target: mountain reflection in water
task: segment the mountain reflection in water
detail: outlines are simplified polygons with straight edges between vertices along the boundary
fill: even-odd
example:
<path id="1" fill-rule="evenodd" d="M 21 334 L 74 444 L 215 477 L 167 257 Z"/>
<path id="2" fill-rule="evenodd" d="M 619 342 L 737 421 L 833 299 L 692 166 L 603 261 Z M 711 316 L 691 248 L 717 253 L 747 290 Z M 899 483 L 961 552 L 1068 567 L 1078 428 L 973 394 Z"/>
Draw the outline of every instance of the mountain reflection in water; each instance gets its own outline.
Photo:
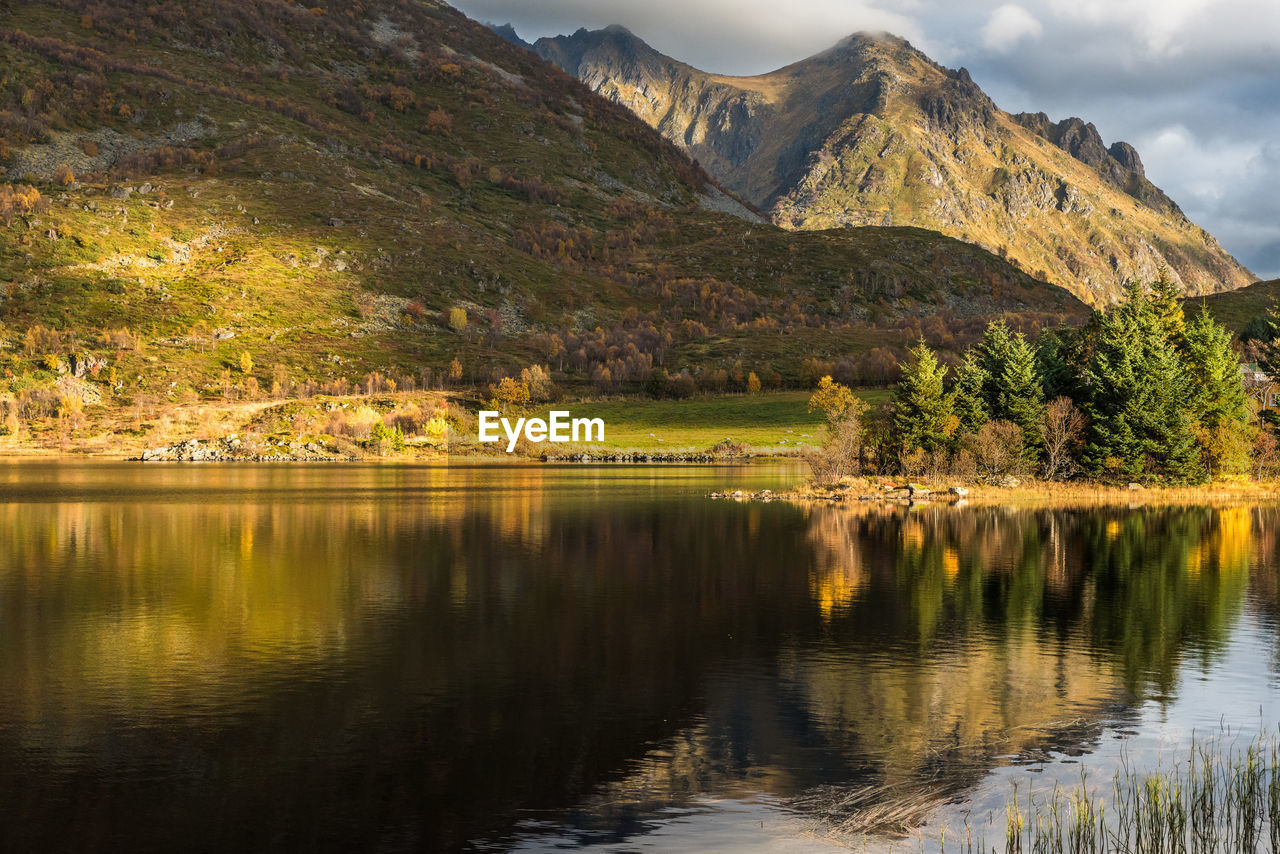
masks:
<path id="1" fill-rule="evenodd" d="M 130 846 L 140 850 L 322 847 L 409 850 L 507 847 L 557 837 L 569 844 L 618 842 L 650 829 L 673 809 L 702 809 L 707 800 L 761 797 L 786 808 L 806 834 L 909 827 L 943 799 L 963 797 L 995 768 L 1049 752 L 1082 754 L 1145 701 L 1171 702 L 1188 667 L 1211 670 L 1245 618 L 1275 635 L 1277 508 L 1029 510 L 739 504 L 706 500 L 712 488 L 779 486 L 795 479 L 796 469 L 497 466 L 137 466 L 0 463 L 0 847 L 42 849 Z"/>

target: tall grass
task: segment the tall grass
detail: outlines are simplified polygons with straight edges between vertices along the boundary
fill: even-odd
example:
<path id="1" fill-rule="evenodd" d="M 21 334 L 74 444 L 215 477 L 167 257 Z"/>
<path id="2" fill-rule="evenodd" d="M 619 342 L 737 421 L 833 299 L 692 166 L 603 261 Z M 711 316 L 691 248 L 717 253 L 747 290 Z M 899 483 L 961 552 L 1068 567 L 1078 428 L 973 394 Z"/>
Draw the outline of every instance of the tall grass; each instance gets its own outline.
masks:
<path id="1" fill-rule="evenodd" d="M 1280 738 L 1267 732 L 1244 744 L 1214 739 L 1192 743 L 1189 757 L 1172 768 L 1139 773 L 1124 762 L 1108 788 L 1092 785 L 1084 773 L 1076 787 L 1057 786 L 1044 796 L 1021 796 L 1016 786 L 1005 810 L 1003 844 L 988 844 L 985 832 L 966 824 L 957 844 L 941 837 L 938 850 L 974 854 L 1102 854 L 1245 854 L 1250 851 L 1280 854 Z"/>

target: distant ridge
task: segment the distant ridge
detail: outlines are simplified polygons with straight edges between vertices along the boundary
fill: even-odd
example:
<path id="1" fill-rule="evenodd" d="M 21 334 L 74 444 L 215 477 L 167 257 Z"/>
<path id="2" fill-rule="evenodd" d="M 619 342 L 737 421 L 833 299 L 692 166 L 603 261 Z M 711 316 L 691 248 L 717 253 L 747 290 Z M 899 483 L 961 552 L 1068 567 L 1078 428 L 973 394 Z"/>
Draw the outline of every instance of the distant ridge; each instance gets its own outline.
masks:
<path id="1" fill-rule="evenodd" d="M 511 43 L 526 49 L 533 50 L 533 45 L 520 37 L 511 23 L 502 24 L 500 25 L 490 23 L 486 25 L 494 32 L 505 40 Z"/>

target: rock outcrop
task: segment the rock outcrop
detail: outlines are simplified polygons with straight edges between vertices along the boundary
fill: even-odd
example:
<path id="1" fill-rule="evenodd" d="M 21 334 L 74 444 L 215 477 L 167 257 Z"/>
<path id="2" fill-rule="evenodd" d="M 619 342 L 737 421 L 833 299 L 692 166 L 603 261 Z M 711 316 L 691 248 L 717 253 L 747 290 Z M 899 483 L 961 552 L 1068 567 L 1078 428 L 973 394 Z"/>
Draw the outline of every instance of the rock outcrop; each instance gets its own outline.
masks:
<path id="1" fill-rule="evenodd" d="M 145 450 L 135 461 L 150 462 L 331 462 L 351 460 L 336 451 L 316 442 L 279 442 L 247 443 L 235 435 L 219 439 L 190 439 L 168 446 Z"/>

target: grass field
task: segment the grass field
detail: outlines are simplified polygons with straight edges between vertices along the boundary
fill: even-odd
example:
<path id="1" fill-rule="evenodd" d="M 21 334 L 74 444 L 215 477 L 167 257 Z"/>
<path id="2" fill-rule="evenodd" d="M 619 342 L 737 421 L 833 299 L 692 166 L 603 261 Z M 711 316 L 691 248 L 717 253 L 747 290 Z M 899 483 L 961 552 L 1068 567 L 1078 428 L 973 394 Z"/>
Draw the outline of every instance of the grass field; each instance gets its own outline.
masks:
<path id="1" fill-rule="evenodd" d="M 663 451 L 705 450 L 726 439 L 758 449 L 782 452 L 795 448 L 802 450 L 821 444 L 825 436 L 825 423 L 820 413 L 808 413 L 807 406 L 811 391 L 782 391 L 750 395 L 733 395 L 677 400 L 622 399 L 558 404 L 553 408 L 569 410 L 575 418 L 602 418 L 606 424 L 604 446 L 613 449 L 637 449 Z M 858 394 L 871 404 L 887 399 L 888 391 L 868 390 Z M 538 410 L 538 417 L 546 417 L 548 407 Z"/>

